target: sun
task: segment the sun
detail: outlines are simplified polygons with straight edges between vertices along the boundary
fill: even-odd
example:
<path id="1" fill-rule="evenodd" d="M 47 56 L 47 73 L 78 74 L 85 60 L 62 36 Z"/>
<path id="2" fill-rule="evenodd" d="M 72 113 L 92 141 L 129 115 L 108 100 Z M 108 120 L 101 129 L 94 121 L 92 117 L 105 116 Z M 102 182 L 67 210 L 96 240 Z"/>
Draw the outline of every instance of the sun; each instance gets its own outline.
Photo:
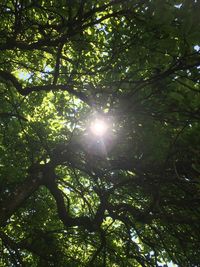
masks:
<path id="1" fill-rule="evenodd" d="M 104 120 L 98 119 L 96 119 L 91 123 L 90 128 L 90 129 L 93 135 L 94 134 L 96 136 L 100 137 L 104 136 L 107 131 L 108 127 L 108 126 Z"/>

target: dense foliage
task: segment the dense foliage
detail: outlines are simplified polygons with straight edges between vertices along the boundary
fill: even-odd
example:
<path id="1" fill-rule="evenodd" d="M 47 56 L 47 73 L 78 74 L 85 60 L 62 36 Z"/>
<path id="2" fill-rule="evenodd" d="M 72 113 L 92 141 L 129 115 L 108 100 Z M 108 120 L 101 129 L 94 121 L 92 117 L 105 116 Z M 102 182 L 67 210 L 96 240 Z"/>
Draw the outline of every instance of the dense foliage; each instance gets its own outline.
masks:
<path id="1" fill-rule="evenodd" d="M 200 266 L 200 151 L 199 147 L 200 91 L 200 0 L 60 0 L 1 0 L 0 7 L 0 209 L 0 266 L 137 266 L 166 266 L 171 262 L 183 267 Z M 109 126 L 104 136 L 96 136 L 91 132 L 90 123 L 96 118 L 101 118 Z"/>

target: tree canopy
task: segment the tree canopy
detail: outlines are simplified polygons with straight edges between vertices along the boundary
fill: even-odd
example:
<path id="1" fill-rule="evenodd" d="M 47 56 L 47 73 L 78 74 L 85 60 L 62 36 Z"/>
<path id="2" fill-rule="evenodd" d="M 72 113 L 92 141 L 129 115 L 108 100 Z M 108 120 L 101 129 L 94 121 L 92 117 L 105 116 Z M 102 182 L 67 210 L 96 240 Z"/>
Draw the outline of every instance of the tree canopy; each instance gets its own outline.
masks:
<path id="1" fill-rule="evenodd" d="M 183 267 L 200 266 L 200 151 L 199 147 L 200 91 L 200 0 L 49 0 L 1 0 L 0 7 L 0 209 L 0 266 L 120 266 L 152 267 L 167 266 L 170 262 Z M 91 127 L 95 120 L 101 121 L 106 125 L 105 134 L 95 134 Z"/>

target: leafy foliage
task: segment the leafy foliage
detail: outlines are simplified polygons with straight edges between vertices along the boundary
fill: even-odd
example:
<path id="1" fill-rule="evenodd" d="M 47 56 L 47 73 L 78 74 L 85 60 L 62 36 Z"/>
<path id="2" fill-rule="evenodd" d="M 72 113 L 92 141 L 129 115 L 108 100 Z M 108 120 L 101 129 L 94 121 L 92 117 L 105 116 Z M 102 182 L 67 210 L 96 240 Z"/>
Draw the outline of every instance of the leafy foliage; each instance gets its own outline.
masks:
<path id="1" fill-rule="evenodd" d="M 62 1 L 4 0 L 0 3 L 0 146 L 0 266 L 166 266 L 171 261 L 179 266 L 200 266 L 199 233 L 200 205 L 200 161 L 199 139 L 200 99 L 199 83 L 200 61 L 200 2 L 195 0 L 171 1 L 156 1 L 116 0 L 111 1 L 91 0 Z M 107 133 L 101 137 L 93 136 L 90 130 L 90 123 L 97 117 L 103 119 L 109 126 Z"/>

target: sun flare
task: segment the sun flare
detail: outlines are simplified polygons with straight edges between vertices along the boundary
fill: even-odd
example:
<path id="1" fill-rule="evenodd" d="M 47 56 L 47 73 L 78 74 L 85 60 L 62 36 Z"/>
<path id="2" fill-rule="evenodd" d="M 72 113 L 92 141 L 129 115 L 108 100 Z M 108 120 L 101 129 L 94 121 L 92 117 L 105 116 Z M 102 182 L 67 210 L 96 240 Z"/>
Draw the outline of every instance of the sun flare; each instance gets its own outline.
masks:
<path id="1" fill-rule="evenodd" d="M 106 132 L 108 128 L 108 126 L 103 120 L 97 119 L 95 121 L 91 123 L 90 129 L 93 134 L 99 137 L 102 137 Z"/>

